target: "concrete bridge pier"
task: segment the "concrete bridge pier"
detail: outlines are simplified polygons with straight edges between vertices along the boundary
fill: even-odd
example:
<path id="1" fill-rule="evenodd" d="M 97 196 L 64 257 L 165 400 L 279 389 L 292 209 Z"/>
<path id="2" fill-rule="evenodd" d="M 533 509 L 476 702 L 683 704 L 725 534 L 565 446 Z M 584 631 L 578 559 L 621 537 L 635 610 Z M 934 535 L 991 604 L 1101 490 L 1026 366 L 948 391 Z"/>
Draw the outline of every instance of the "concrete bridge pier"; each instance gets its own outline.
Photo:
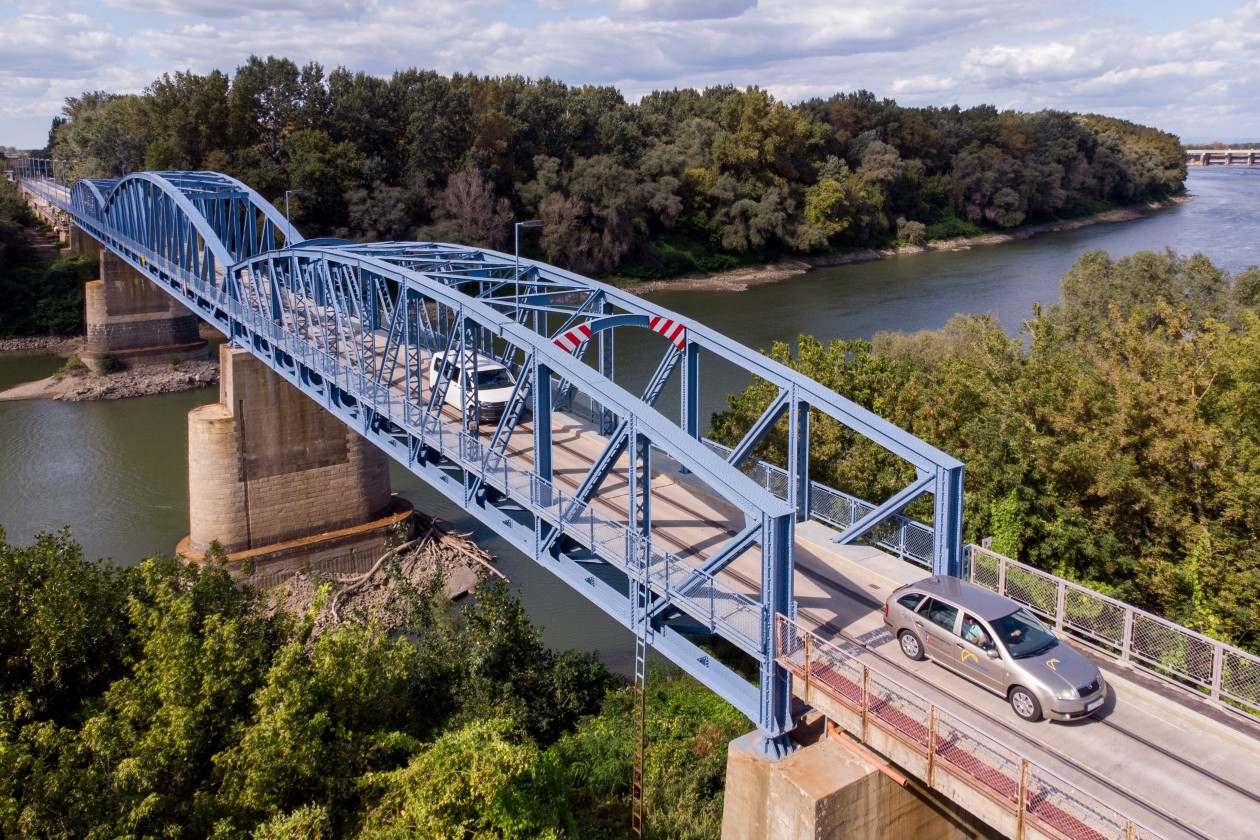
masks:
<path id="1" fill-rule="evenodd" d="M 292 571 L 329 570 L 329 563 L 347 558 L 378 558 L 399 527 L 409 536 L 411 505 L 391 494 L 388 457 L 351 428 L 287 382 L 244 349 L 221 346 L 220 402 L 193 409 L 189 415 L 189 466 L 190 534 L 176 550 L 189 559 L 199 559 L 216 539 L 236 566 L 249 557 L 255 574 L 266 575 Z"/>
<path id="2" fill-rule="evenodd" d="M 926 790 L 867 752 L 865 756 L 848 748 L 827 732 L 827 720 L 815 712 L 791 733 L 800 748 L 773 762 L 755 748 L 762 735 L 757 730 L 729 744 L 721 840 L 814 840 L 838 838 L 849 840 L 959 840 L 963 838 L 999 838 L 1003 835 L 957 805 Z"/>
<path id="3" fill-rule="evenodd" d="M 104 357 L 111 356 L 126 364 L 148 364 L 207 357 L 207 342 L 199 335 L 199 319 L 177 300 L 162 291 L 125 261 L 107 249 L 100 248 L 100 279 L 88 282 L 85 287 L 86 317 L 86 342 L 83 361 L 100 371 Z"/>
<path id="4" fill-rule="evenodd" d="M 65 241 L 69 251 L 69 256 L 76 257 L 99 250 L 102 246 L 93 237 L 77 225 L 69 224 L 67 236 Z"/>

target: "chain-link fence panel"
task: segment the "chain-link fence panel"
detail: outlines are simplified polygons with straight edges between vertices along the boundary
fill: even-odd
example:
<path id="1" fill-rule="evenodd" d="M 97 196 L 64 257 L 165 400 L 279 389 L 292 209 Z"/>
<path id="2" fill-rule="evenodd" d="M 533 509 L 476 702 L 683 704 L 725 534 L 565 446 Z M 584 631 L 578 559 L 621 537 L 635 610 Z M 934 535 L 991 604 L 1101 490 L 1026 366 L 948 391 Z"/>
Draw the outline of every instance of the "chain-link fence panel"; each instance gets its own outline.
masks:
<path id="1" fill-rule="evenodd" d="M 1117 652 L 1123 648 L 1126 609 L 1124 605 L 1077 587 L 1067 586 L 1064 595 L 1064 613 L 1062 620 L 1064 625 L 1096 642 L 1106 646 Z"/>
<path id="2" fill-rule="evenodd" d="M 1025 567 L 1008 565 L 1005 574 L 1005 590 L 1004 595 L 1054 620 L 1057 614 L 1058 598 L 1058 583 L 1054 576 Z"/>
<path id="3" fill-rule="evenodd" d="M 873 671 L 868 671 L 867 677 L 868 719 L 885 731 L 902 741 L 917 746 L 924 755 L 928 747 L 932 705 L 922 698 L 911 693 L 894 680 Z"/>
<path id="4" fill-rule="evenodd" d="M 1214 652 L 1214 645 L 1207 639 L 1156 617 L 1139 613 L 1134 615 L 1130 650 L 1133 657 L 1144 661 L 1158 669 L 1205 687 L 1211 687 Z"/>
<path id="5" fill-rule="evenodd" d="M 1230 649 L 1225 649 L 1222 659 L 1221 693 L 1226 698 L 1254 712 L 1260 712 L 1260 659 L 1244 652 Z"/>
<path id="6" fill-rule="evenodd" d="M 1125 830 L 1131 824 L 1111 808 L 1100 803 L 1093 797 L 1071 786 L 1056 776 L 1034 765 L 1029 765 L 1025 806 L 1027 818 L 1066 840 L 1107 840 L 1126 837 Z"/>
<path id="7" fill-rule="evenodd" d="M 938 772 L 946 765 L 949 773 L 990 798 L 1006 804 L 1013 810 L 1018 802 L 1021 756 L 976 731 L 974 726 L 965 724 L 944 713 L 938 713 L 934 749 Z"/>

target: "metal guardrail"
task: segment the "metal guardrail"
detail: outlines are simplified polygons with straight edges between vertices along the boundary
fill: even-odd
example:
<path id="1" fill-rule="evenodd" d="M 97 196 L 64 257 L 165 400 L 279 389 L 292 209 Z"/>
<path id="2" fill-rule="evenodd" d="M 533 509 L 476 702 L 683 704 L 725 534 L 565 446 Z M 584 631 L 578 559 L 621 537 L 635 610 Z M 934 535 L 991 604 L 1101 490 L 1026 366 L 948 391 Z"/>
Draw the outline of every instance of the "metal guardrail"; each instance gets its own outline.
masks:
<path id="1" fill-rule="evenodd" d="M 1242 714 L 1260 716 L 1260 658 L 1125 603 L 975 545 L 966 547 L 971 581 L 1021 603 L 1054 623 L 1055 627 L 1089 647 L 1177 685 L 1197 691 L 1221 707 Z"/>
<path id="2" fill-rule="evenodd" d="M 1091 840 L 1114 838 L 1153 840 L 1160 835 L 1093 797 L 998 739 L 980 732 L 974 725 L 947 712 L 883 672 L 859 660 L 852 649 L 823 640 L 782 615 L 776 615 L 777 658 L 793 675 L 795 693 L 835 722 L 940 793 L 976 811 L 983 810 L 987 822 L 1017 840 L 1046 837 Z"/>

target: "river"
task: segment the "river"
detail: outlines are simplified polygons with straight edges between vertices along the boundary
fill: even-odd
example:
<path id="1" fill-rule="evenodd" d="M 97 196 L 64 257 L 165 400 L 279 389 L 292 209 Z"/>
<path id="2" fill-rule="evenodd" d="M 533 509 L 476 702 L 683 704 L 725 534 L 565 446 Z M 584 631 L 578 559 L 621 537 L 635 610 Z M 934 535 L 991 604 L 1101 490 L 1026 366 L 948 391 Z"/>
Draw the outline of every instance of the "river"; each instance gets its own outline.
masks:
<path id="1" fill-rule="evenodd" d="M 1012 335 L 1036 304 L 1058 301 L 1060 277 L 1085 250 L 1104 249 L 1115 258 L 1141 250 L 1200 251 L 1231 273 L 1260 262 L 1260 168 L 1192 168 L 1187 187 L 1194 198 L 1138 220 L 1039 235 L 1023 241 L 954 252 L 910 254 L 874 262 L 820 269 L 786 282 L 756 286 L 744 292 L 666 291 L 653 294 L 651 300 L 759 350 L 809 333 L 823 340 L 872 336 L 877 331 L 939 328 L 955 313 L 994 313 Z M 188 529 L 186 415 L 193 407 L 217 400 L 217 389 L 116 401 L 66 403 L 48 401 L 0 402 L 0 521 L 10 542 L 29 542 L 36 533 L 69 526 L 87 556 L 129 565 L 155 553 L 171 551 Z M 603 651 L 606 662 L 623 672 L 629 669 L 634 641 L 627 631 L 401 468 L 393 469 L 393 488 L 423 509 L 475 533 L 519 591 L 532 620 L 543 627 L 543 639 L 553 647 Z M 0 388 L 50 375 L 62 361 L 40 355 L 0 356 Z M 723 393 L 742 384 L 722 370 L 706 371 L 702 419 L 723 406 Z"/>

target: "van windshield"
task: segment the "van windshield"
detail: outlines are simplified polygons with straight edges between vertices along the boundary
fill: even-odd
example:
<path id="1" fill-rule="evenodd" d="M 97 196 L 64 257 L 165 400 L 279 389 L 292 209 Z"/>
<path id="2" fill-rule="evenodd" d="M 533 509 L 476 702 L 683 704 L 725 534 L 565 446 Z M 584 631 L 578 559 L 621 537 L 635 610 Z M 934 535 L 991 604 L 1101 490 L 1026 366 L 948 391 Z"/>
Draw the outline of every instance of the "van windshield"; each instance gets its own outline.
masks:
<path id="1" fill-rule="evenodd" d="M 995 633 L 1013 657 L 1017 659 L 1036 655 L 1056 645 L 1057 640 L 1052 632 L 1028 611 L 1022 608 L 1011 614 L 990 622 Z"/>
<path id="2" fill-rule="evenodd" d="M 494 388 L 511 387 L 514 383 L 511 374 L 505 368 L 497 367 L 498 368 L 478 369 L 477 376 L 477 383 L 479 388 Z"/>

